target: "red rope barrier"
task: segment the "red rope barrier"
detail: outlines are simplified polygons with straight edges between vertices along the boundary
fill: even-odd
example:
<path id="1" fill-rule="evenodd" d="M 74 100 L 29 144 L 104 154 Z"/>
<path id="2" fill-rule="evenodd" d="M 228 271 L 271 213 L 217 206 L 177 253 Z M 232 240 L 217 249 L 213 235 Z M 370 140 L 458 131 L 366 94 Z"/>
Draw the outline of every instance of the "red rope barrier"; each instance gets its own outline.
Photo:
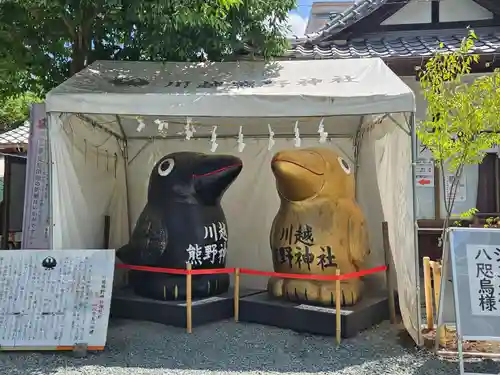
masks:
<path id="1" fill-rule="evenodd" d="M 381 266 L 357 272 L 345 274 L 339 276 L 333 275 L 321 275 L 299 274 L 278 273 L 274 272 L 259 271 L 255 270 L 247 269 L 240 269 L 240 274 L 246 274 L 262 276 L 277 277 L 293 279 L 323 280 L 325 281 L 340 280 L 344 280 L 354 278 L 356 278 L 370 274 L 381 272 L 387 270 L 387 266 Z"/>
<path id="2" fill-rule="evenodd" d="M 138 266 L 123 264 L 116 264 L 116 268 L 122 269 L 126 269 L 138 271 L 152 272 L 157 273 L 176 274 L 185 275 L 190 274 L 194 275 L 209 274 L 227 274 L 235 272 L 235 268 L 206 269 L 194 270 L 190 270 L 190 271 L 183 269 L 166 268 L 143 266 Z"/>
<path id="3" fill-rule="evenodd" d="M 191 270 L 191 274 L 195 275 L 206 274 L 224 274 L 233 273 L 235 272 L 235 268 L 223 268 L 221 269 L 205 269 L 195 270 Z"/>
<path id="4" fill-rule="evenodd" d="M 187 270 L 180 269 L 164 268 L 155 267 L 141 266 L 137 266 L 125 264 L 116 264 L 116 268 L 121 269 L 126 269 L 138 271 L 153 272 L 157 273 L 178 274 L 185 275 L 187 274 Z"/>
<path id="5" fill-rule="evenodd" d="M 324 281 L 343 280 L 354 278 L 358 278 L 367 275 L 385 271 L 387 270 L 387 266 L 381 266 L 356 272 L 345 274 L 339 276 L 333 275 L 321 275 L 299 274 L 280 273 L 254 270 L 244 268 L 240 269 L 240 274 L 245 274 L 261 276 L 277 277 L 293 279 L 324 280 Z M 235 272 L 235 268 L 203 269 L 195 270 L 189 270 L 168 268 L 164 268 L 144 266 L 136 266 L 124 264 L 116 264 L 116 268 L 140 271 L 161 273 L 187 275 L 188 274 L 196 275 L 209 274 L 227 274 Z"/>

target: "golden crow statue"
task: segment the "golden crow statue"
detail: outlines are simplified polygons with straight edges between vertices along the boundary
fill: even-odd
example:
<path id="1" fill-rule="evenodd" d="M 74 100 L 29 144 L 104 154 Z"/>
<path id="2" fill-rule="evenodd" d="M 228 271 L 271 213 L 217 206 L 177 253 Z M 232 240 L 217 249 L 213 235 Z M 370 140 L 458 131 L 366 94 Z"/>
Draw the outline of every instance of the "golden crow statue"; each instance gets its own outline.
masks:
<path id="1" fill-rule="evenodd" d="M 316 275 L 335 275 L 336 267 L 340 269 L 341 274 L 351 273 L 362 269 L 363 262 L 369 253 L 368 239 L 364 216 L 356 202 L 353 170 L 347 161 L 330 149 L 322 148 L 311 148 L 281 151 L 277 153 L 272 160 L 272 168 L 281 202 L 279 210 L 273 222 L 270 235 L 270 242 L 273 255 L 274 272 Z M 268 291 L 274 296 L 287 298 L 294 301 L 317 303 L 330 306 L 335 304 L 335 281 L 319 281 L 304 279 L 285 279 L 272 277 L 268 283 Z M 341 280 L 342 305 L 353 305 L 359 300 L 362 290 L 362 283 L 358 278 Z"/>

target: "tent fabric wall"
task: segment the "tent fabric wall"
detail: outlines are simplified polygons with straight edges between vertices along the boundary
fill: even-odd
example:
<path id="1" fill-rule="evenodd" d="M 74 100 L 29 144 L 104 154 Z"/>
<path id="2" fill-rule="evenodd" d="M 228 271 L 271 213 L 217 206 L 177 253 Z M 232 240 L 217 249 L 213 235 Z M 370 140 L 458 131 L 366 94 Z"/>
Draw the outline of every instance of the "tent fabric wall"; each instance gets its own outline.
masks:
<path id="1" fill-rule="evenodd" d="M 51 192 L 53 232 L 51 245 L 55 249 L 71 249 L 102 248 L 104 235 L 104 216 L 108 214 L 112 215 L 111 237 L 110 246 L 115 247 L 119 246 L 128 239 L 126 188 L 124 176 L 124 163 L 120 148 L 115 138 L 94 128 L 72 115 L 61 118 L 59 114 L 50 114 L 48 119 L 51 156 Z"/>
<path id="2" fill-rule="evenodd" d="M 417 256 L 414 249 L 413 199 L 412 195 L 413 183 L 411 164 L 407 162 L 411 159 L 411 139 L 408 135 L 409 129 L 403 130 L 387 117 L 383 122 L 365 135 L 361 143 L 358 178 L 358 199 L 365 211 L 370 212 L 369 228 L 370 234 L 370 241 L 376 256 L 371 259 L 379 264 L 384 263 L 381 223 L 387 220 L 393 263 L 396 271 L 400 310 L 404 324 L 411 336 L 418 342 L 419 332 L 419 304 L 415 286 L 419 285 Z M 392 116 L 401 126 L 405 126 L 405 116 Z"/>

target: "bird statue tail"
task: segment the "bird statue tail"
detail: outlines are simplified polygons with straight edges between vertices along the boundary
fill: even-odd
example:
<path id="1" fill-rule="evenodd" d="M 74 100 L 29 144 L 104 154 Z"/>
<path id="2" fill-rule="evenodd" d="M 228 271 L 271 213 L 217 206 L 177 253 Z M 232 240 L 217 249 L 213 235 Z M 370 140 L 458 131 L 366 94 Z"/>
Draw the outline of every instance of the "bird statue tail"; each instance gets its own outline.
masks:
<path id="1" fill-rule="evenodd" d="M 120 248 L 116 251 L 116 255 L 120 261 L 121 261 L 125 264 L 136 265 L 135 262 L 134 252 L 132 246 L 129 245 L 131 244 L 126 244 Z"/>

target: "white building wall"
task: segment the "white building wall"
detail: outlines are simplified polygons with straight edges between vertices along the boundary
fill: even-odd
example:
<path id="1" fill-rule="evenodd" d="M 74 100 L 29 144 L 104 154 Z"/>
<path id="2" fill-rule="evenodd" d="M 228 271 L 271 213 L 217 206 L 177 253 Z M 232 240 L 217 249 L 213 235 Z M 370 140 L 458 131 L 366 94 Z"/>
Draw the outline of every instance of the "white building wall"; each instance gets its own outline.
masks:
<path id="1" fill-rule="evenodd" d="M 439 0 L 440 18 L 440 22 L 447 22 L 470 21 L 492 19 L 493 14 L 473 1 L 471 0 Z M 432 21 L 432 1 L 426 0 L 412 0 L 405 6 L 382 23 L 382 25 L 395 25 L 406 24 L 429 23 Z"/>

